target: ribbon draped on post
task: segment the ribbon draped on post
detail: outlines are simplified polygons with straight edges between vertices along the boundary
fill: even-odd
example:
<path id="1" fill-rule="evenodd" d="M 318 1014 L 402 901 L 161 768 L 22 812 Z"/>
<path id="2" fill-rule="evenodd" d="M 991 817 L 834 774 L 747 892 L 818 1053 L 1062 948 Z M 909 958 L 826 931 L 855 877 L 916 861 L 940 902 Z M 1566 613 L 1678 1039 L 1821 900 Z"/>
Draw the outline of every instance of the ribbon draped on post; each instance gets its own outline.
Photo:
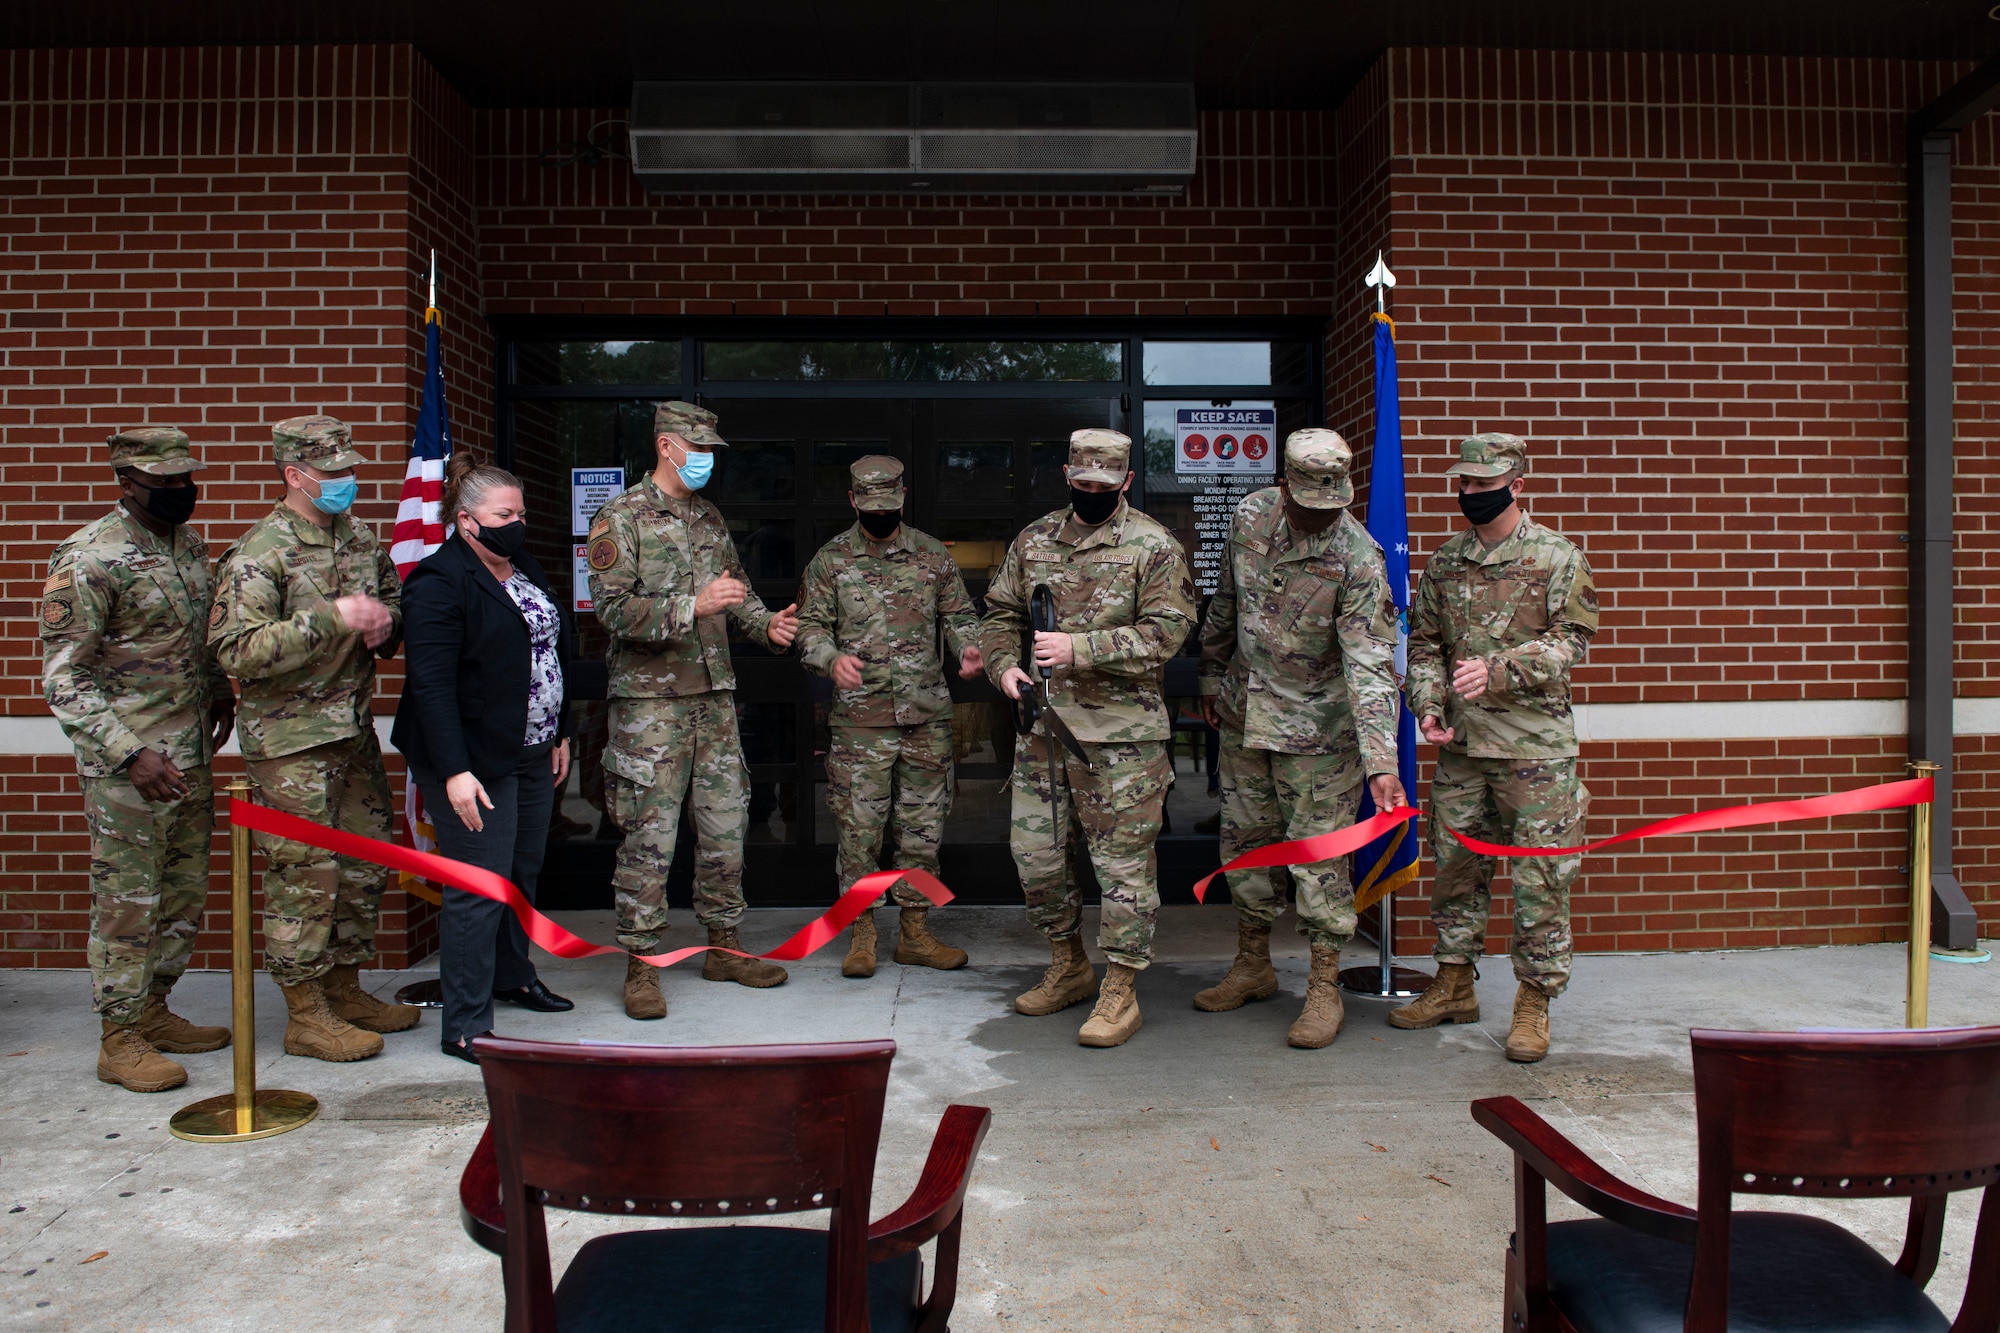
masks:
<path id="1" fill-rule="evenodd" d="M 517 916 L 530 940 L 548 953 L 566 959 L 629 954 L 624 948 L 589 943 L 558 925 L 538 911 L 512 882 L 489 870 L 434 854 L 334 829 L 277 810 L 231 798 L 228 814 L 234 824 L 415 875 L 503 904 Z M 802 959 L 834 940 L 898 880 L 905 880 L 938 907 L 952 900 L 953 894 L 940 880 L 919 869 L 893 869 L 866 875 L 847 890 L 832 907 L 773 950 L 760 954 L 716 948 L 720 952 L 784 963 Z M 653 966 L 666 967 L 715 947 L 703 945 L 638 957 Z"/>
<path id="2" fill-rule="evenodd" d="M 1486 842 L 1446 828 L 1463 846 L 1484 856 L 1543 857 L 1590 853 L 1612 845 L 1650 837 L 1692 834 L 1746 826 L 1824 818 L 1927 804 L 1934 796 L 1934 781 L 1927 777 L 1882 784 L 1813 798 L 1749 804 L 1677 816 L 1595 842 L 1572 847 L 1524 847 Z M 1206 888 L 1213 879 L 1231 871 L 1312 863 L 1351 853 L 1420 813 L 1413 807 L 1400 807 L 1337 831 L 1300 840 L 1271 844 L 1235 858 L 1193 886 L 1197 902 L 1204 901 Z"/>

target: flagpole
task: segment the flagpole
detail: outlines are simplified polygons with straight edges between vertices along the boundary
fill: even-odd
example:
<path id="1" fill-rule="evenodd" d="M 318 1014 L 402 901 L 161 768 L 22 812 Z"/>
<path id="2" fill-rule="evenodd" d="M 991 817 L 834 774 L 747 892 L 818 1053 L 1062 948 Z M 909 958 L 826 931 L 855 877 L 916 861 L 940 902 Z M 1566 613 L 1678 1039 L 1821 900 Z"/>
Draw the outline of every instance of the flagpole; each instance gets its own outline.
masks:
<path id="1" fill-rule="evenodd" d="M 1408 598 L 1407 559 L 1408 538 L 1402 475 L 1400 412 L 1394 388 L 1393 339 L 1387 344 L 1388 372 L 1384 374 L 1383 327 L 1389 328 L 1386 295 L 1397 281 L 1379 252 L 1374 266 L 1362 281 L 1376 291 L 1377 392 L 1375 438 L 1370 455 L 1371 476 L 1368 527 L 1387 552 L 1393 542 L 1404 589 L 1398 598 L 1399 614 Z M 1381 882 L 1383 889 L 1378 898 L 1378 962 L 1374 967 L 1360 966 L 1341 970 L 1337 978 L 1343 991 L 1380 998 L 1408 998 L 1421 994 L 1432 978 L 1423 973 L 1395 965 L 1395 889 L 1418 873 L 1414 855 L 1404 868 L 1389 874 L 1391 859 L 1398 855 L 1399 842 L 1393 842 L 1356 889 L 1358 895 Z M 1399 702 L 1398 733 L 1399 775 L 1414 798 L 1414 769 L 1402 770 L 1413 763 L 1414 736 L 1405 744 L 1406 707 Z M 1409 838 L 1414 848 L 1415 826 L 1406 824 L 1392 837 Z M 1383 476 L 1385 444 L 1393 451 L 1387 478 Z M 1387 481 L 1396 482 L 1389 496 L 1383 495 Z M 1399 647 L 1397 666 L 1402 666 L 1402 651 Z M 1392 530 L 1379 526 L 1394 521 Z"/>

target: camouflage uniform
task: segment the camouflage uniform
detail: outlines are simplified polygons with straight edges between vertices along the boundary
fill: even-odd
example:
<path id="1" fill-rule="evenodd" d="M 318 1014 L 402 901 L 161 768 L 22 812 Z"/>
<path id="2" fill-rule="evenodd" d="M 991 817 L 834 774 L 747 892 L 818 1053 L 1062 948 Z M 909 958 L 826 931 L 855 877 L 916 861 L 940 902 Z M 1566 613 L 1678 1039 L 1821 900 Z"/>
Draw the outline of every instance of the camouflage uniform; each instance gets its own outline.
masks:
<path id="1" fill-rule="evenodd" d="M 1080 826 L 1101 890 L 1100 946 L 1112 961 L 1142 970 L 1150 960 L 1158 896 L 1155 842 L 1172 773 L 1166 747 L 1171 727 L 1161 688 L 1161 668 L 1180 650 L 1195 622 L 1195 594 L 1183 548 L 1168 530 L 1121 499 L 1112 517 L 1096 527 L 1082 525 L 1067 507 L 1033 522 L 1013 540 L 989 588 L 981 641 L 987 671 L 996 684 L 1010 667 L 1040 678 L 1032 660 L 1022 657 L 1032 589 L 1046 583 L 1055 597 L 1058 629 L 1074 636 L 1074 665 L 1053 671 L 1050 699 L 1096 766 L 1091 772 L 1060 746 L 1056 786 L 1064 823 L 1058 848 L 1050 814 L 1046 726 L 1018 738 L 1014 757 L 1011 847 L 1022 880 L 1030 922 L 1053 941 L 1073 938 L 1079 930 L 1082 892 L 1070 873 L 1069 846 Z M 1082 431 L 1071 438 L 1071 481 L 1124 482 L 1130 444 L 1112 431 Z"/>
<path id="2" fill-rule="evenodd" d="M 694 616 L 698 592 L 720 574 L 748 582 L 720 511 L 698 494 L 682 499 L 667 494 L 649 474 L 601 509 L 587 539 L 589 582 L 595 613 L 610 635 L 608 737 L 603 757 L 607 811 L 624 836 L 613 875 L 620 945 L 637 954 L 658 953 L 667 924 L 665 883 L 672 864 L 683 801 L 687 797 L 697 837 L 694 870 L 696 915 L 703 926 L 715 929 L 737 927 L 746 908 L 742 884 L 749 792 L 734 703 L 735 682 L 724 615 Z M 725 447 L 710 412 L 672 402 L 656 410 L 655 428 L 715 448 Z M 746 634 L 767 646 L 771 613 L 753 593 L 725 614 Z"/>
<path id="3" fill-rule="evenodd" d="M 210 598 L 207 544 L 198 532 L 182 524 L 162 536 L 121 506 L 67 537 L 52 555 L 41 608 L 45 698 L 75 750 L 91 843 L 92 908 L 88 952 L 95 1012 L 115 1024 L 137 1023 L 148 994 L 167 995 L 187 966 L 206 895 L 214 808 L 211 779 L 212 703 L 232 698 L 227 680 L 211 658 L 202 628 Z M 110 437 L 112 466 L 163 477 L 198 470 L 182 431 L 148 426 Z M 147 748 L 162 754 L 184 774 L 187 793 L 174 801 L 151 802 L 136 789 L 127 771 L 132 760 Z"/>
<path id="4" fill-rule="evenodd" d="M 977 620 L 957 565 L 944 544 L 904 523 L 889 542 L 873 542 L 859 522 L 817 552 L 803 575 L 798 642 L 806 667 L 825 676 L 840 655 L 862 659 L 862 684 L 855 690 L 836 690 L 832 706 L 827 801 L 838 827 L 838 877 L 842 891 L 879 868 L 885 830 L 894 823 L 897 865 L 939 873 L 938 851 L 952 799 L 952 705 L 937 648 L 941 626 L 952 659 L 977 643 Z M 850 469 L 856 503 L 862 509 L 888 513 L 903 508 L 902 462 L 892 458 L 873 456 L 857 460 Z M 891 889 L 898 906 L 925 908 L 930 902 L 901 880 Z"/>
<path id="5" fill-rule="evenodd" d="M 1397 772 L 1396 727 L 1400 703 L 1393 672 L 1397 614 L 1379 546 L 1346 509 L 1352 498 L 1351 452 L 1335 432 L 1317 429 L 1293 433 L 1285 448 L 1287 482 L 1294 501 L 1309 508 L 1340 511 L 1332 524 L 1314 535 L 1295 530 L 1286 518 L 1284 492 L 1275 486 L 1244 497 L 1232 520 L 1228 550 L 1202 633 L 1201 683 L 1221 721 L 1221 856 L 1226 860 L 1267 844 L 1335 831 L 1354 821 L 1365 776 Z M 1338 951 L 1351 938 L 1356 920 L 1347 857 L 1291 867 L 1301 933 Z M 1269 925 L 1285 905 L 1270 869 L 1232 873 L 1231 892 L 1242 917 Z"/>
<path id="6" fill-rule="evenodd" d="M 237 736 L 262 803 L 309 820 L 383 841 L 393 838 L 393 807 L 370 707 L 375 681 L 375 658 L 391 656 L 401 639 L 400 582 L 388 554 L 368 528 L 341 513 L 324 529 L 281 501 L 224 554 L 208 637 L 217 659 L 242 688 Z M 264 941 L 268 968 L 282 986 L 323 977 L 331 968 L 372 962 L 378 908 L 389 877 L 386 868 L 259 832 L 255 838 L 265 857 Z M 345 426 L 329 417 L 311 416 L 283 420 L 274 429 L 275 460 L 335 471 L 361 464 Z M 389 638 L 373 652 L 345 624 L 332 604 L 350 594 L 369 594 L 388 607 L 394 620 Z"/>
<path id="7" fill-rule="evenodd" d="M 1432 913 L 1438 936 L 1433 955 L 1442 963 L 1473 963 L 1483 951 L 1494 860 L 1468 852 L 1441 824 L 1483 839 L 1529 847 L 1578 843 L 1589 794 L 1579 781 L 1569 676 L 1598 627 L 1598 605 L 1589 565 L 1576 545 L 1523 515 L 1513 534 L 1489 550 L 1471 528 L 1449 539 L 1427 562 L 1413 605 L 1407 693 L 1413 715 L 1438 717 L 1455 735 L 1441 750 L 1432 783 L 1431 844 L 1436 864 Z M 1569 893 L 1581 859 L 1520 857 L 1511 863 L 1515 912 L 1513 954 L 1515 975 L 1553 997 L 1565 989 L 1570 969 Z M 1525 446 L 1516 437 L 1494 434 L 1466 439 L 1451 473 L 1493 478 L 1525 464 Z M 1468 703 L 1449 689 L 1455 664 L 1484 658 L 1490 673 L 1486 692 Z"/>

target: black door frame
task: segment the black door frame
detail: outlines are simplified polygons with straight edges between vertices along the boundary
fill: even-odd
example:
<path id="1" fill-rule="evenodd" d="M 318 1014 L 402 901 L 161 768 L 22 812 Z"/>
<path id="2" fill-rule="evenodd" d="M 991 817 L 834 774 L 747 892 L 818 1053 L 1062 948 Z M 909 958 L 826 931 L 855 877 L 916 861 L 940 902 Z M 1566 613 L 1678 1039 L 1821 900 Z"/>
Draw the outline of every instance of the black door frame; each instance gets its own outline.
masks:
<path id="1" fill-rule="evenodd" d="M 508 315 L 491 318 L 496 337 L 493 386 L 496 454 L 501 467 L 514 465 L 516 404 L 529 401 L 744 400 L 1118 400 L 1130 436 L 1142 442 L 1147 400 L 1227 400 L 1253 396 L 1303 402 L 1308 426 L 1324 423 L 1323 321 L 1311 318 L 949 318 L 581 317 Z M 929 381 L 712 381 L 703 374 L 702 347 L 709 340 L 790 342 L 881 341 L 1114 341 L 1123 344 L 1123 379 L 1116 381 L 941 382 Z M 681 341 L 680 376 L 676 381 L 609 385 L 516 384 L 514 347 L 523 342 L 662 340 Z M 1144 341 L 1306 341 L 1308 378 L 1283 384 L 1146 385 L 1143 380 Z M 831 900 L 833 846 L 809 841 L 806 845 L 758 844 L 746 849 L 746 892 L 754 906 L 819 905 Z M 752 765 L 753 782 L 794 781 L 797 802 L 810 810 L 817 773 L 802 685 L 803 667 L 751 657 L 737 663 L 741 685 L 761 699 L 797 675 L 790 692 L 801 695 L 795 762 Z M 608 907 L 611 843 L 556 843 L 543 877 L 543 902 L 552 907 Z M 1158 846 L 1162 897 L 1167 902 L 1191 902 L 1191 884 L 1219 864 L 1216 836 L 1180 833 L 1162 836 Z M 948 845 L 943 856 L 946 879 L 966 902 L 1019 903 L 1018 883 L 1005 874 L 961 874 L 953 883 L 954 863 L 973 864 Z M 691 896 L 691 855 L 677 855 L 668 887 L 670 904 L 685 907 Z M 1167 667 L 1169 694 L 1194 694 L 1194 659 L 1184 654 Z M 964 682 L 947 672 L 954 698 L 964 703 L 1001 697 L 986 681 Z M 1146 508 L 1146 469 L 1135 459 L 1134 504 Z M 603 677 L 585 667 L 582 694 Z M 801 488 L 800 513 L 811 508 L 810 489 Z M 1092 889 L 1086 859 L 1079 876 Z M 980 856 L 980 870 L 990 869 L 991 855 Z"/>

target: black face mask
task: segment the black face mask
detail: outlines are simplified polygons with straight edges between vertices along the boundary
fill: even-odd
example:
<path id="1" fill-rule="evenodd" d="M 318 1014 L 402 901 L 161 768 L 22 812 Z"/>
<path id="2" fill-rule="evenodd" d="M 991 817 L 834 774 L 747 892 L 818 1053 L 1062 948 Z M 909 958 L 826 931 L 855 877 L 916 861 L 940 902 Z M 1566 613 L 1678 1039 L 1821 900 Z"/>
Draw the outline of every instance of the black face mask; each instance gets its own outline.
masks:
<path id="1" fill-rule="evenodd" d="M 1091 491 L 1072 486 L 1069 490 L 1072 508 L 1080 522 L 1090 526 L 1095 526 L 1109 519 L 1119 505 L 1122 495 L 1121 490 Z"/>
<path id="2" fill-rule="evenodd" d="M 1288 524 L 1296 530 L 1309 535 L 1320 533 L 1333 525 L 1338 519 L 1341 511 L 1337 509 L 1312 509 L 1301 505 L 1287 493 L 1284 499 L 1284 510 Z"/>
<path id="3" fill-rule="evenodd" d="M 1497 489 L 1477 492 L 1459 491 L 1458 502 L 1464 516 L 1474 525 L 1485 525 L 1499 518 L 1516 501 L 1511 485 Z"/>
<path id="4" fill-rule="evenodd" d="M 198 487 L 192 483 L 184 487 L 156 487 L 141 482 L 135 483 L 142 491 L 142 507 L 148 515 L 169 525 L 178 526 L 189 520 L 198 500 Z"/>
<path id="5" fill-rule="evenodd" d="M 902 523 L 902 510 L 890 511 L 857 511 L 860 525 L 869 536 L 878 541 L 887 540 Z"/>
<path id="6" fill-rule="evenodd" d="M 524 521 L 518 520 L 507 524 L 498 526 L 482 526 L 476 535 L 477 541 L 489 551 L 502 558 L 509 559 L 518 554 L 525 544 L 526 528 Z"/>

